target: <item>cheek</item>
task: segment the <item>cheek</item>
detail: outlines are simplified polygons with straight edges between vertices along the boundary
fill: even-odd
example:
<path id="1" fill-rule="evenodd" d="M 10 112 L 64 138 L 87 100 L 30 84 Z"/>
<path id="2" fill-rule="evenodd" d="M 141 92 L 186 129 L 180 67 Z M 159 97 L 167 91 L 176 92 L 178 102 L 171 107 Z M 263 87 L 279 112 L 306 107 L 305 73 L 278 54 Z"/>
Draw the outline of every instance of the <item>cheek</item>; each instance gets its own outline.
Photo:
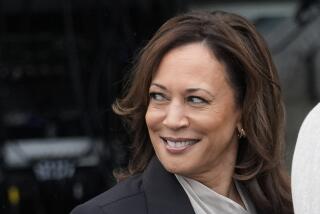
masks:
<path id="1" fill-rule="evenodd" d="M 223 139 L 232 137 L 233 134 L 236 127 L 236 115 L 232 114 L 232 112 L 218 111 L 214 111 L 212 112 L 207 112 L 206 114 L 198 115 L 196 116 L 198 117 L 193 117 L 193 127 L 199 132 L 208 136 L 209 137 L 215 136 L 217 139 L 222 138 L 221 140 Z"/>
<path id="2" fill-rule="evenodd" d="M 220 127 L 221 121 L 220 115 L 213 114 L 210 112 L 204 112 L 206 113 L 196 114 L 190 114 L 189 118 L 191 122 L 193 128 L 198 130 L 200 132 L 208 133 Z"/>
<path id="3" fill-rule="evenodd" d="M 148 107 L 145 117 L 145 119 L 147 126 L 150 132 L 150 130 L 152 130 L 157 129 L 157 128 L 161 123 L 164 116 L 164 112 L 159 109 L 154 108 L 150 107 Z"/>

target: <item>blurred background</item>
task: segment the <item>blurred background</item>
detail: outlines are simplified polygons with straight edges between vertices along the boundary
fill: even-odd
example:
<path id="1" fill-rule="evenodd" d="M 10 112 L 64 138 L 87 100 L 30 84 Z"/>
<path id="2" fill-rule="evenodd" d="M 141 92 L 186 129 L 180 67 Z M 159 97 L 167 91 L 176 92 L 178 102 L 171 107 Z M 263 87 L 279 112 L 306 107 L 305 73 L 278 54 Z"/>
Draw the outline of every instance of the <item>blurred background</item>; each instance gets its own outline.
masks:
<path id="1" fill-rule="evenodd" d="M 69 213 L 74 206 L 111 187 L 115 182 L 112 176 L 112 169 L 127 165 L 128 157 L 128 147 L 130 139 L 120 119 L 112 114 L 111 105 L 115 98 L 119 95 L 135 55 L 164 21 L 178 13 L 191 10 L 224 10 L 240 14 L 251 20 L 267 41 L 279 72 L 287 111 L 287 138 L 286 161 L 290 170 L 292 155 L 299 128 L 308 111 L 320 100 L 320 0 L 308 1 L 276 1 L 186 0 L 118 0 L 0 0 L 0 214 L 36 214 Z"/>

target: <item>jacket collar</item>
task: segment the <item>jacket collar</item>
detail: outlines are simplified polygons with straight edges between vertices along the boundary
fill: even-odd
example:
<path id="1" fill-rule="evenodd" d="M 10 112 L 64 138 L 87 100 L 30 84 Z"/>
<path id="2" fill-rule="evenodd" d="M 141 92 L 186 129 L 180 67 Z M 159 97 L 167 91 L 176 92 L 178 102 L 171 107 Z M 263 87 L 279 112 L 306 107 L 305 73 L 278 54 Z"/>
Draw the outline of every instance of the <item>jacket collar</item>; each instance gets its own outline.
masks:
<path id="1" fill-rule="evenodd" d="M 147 203 L 148 213 L 151 214 L 195 214 L 192 206 L 187 195 L 176 178 L 173 174 L 166 171 L 156 156 L 154 156 L 151 160 L 148 166 L 143 174 L 143 183 L 145 191 Z"/>

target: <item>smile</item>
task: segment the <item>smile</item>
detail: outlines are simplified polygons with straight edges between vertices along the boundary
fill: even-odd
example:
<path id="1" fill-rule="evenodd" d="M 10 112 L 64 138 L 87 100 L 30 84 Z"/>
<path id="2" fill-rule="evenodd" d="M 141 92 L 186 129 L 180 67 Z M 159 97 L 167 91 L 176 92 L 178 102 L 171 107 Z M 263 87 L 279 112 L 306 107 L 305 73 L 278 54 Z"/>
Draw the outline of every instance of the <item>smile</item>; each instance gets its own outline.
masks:
<path id="1" fill-rule="evenodd" d="M 177 138 L 161 137 L 161 138 L 166 146 L 167 150 L 170 152 L 175 153 L 179 153 L 185 150 L 191 146 L 199 142 L 200 141 L 199 139 L 181 138 Z"/>

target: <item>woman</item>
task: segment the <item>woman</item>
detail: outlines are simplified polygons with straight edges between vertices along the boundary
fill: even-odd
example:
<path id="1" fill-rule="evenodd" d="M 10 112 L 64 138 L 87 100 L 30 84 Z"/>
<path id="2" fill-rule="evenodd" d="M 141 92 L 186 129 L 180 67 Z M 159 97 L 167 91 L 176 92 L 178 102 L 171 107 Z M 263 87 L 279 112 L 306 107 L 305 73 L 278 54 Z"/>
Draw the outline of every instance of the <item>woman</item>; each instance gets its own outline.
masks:
<path id="1" fill-rule="evenodd" d="M 277 74 L 264 41 L 258 34 L 253 25 L 240 16 L 223 12 L 192 12 L 175 17 L 166 22 L 156 33 L 139 55 L 129 87 L 124 97 L 116 102 L 113 107 L 116 113 L 126 118 L 133 132 L 132 157 L 127 172 L 118 174 L 121 182 L 111 189 L 74 210 L 72 214 L 95 213 L 120 214 L 125 213 L 173 214 L 204 213 L 293 213 L 289 179 L 283 165 L 283 126 L 284 114 Z"/>

